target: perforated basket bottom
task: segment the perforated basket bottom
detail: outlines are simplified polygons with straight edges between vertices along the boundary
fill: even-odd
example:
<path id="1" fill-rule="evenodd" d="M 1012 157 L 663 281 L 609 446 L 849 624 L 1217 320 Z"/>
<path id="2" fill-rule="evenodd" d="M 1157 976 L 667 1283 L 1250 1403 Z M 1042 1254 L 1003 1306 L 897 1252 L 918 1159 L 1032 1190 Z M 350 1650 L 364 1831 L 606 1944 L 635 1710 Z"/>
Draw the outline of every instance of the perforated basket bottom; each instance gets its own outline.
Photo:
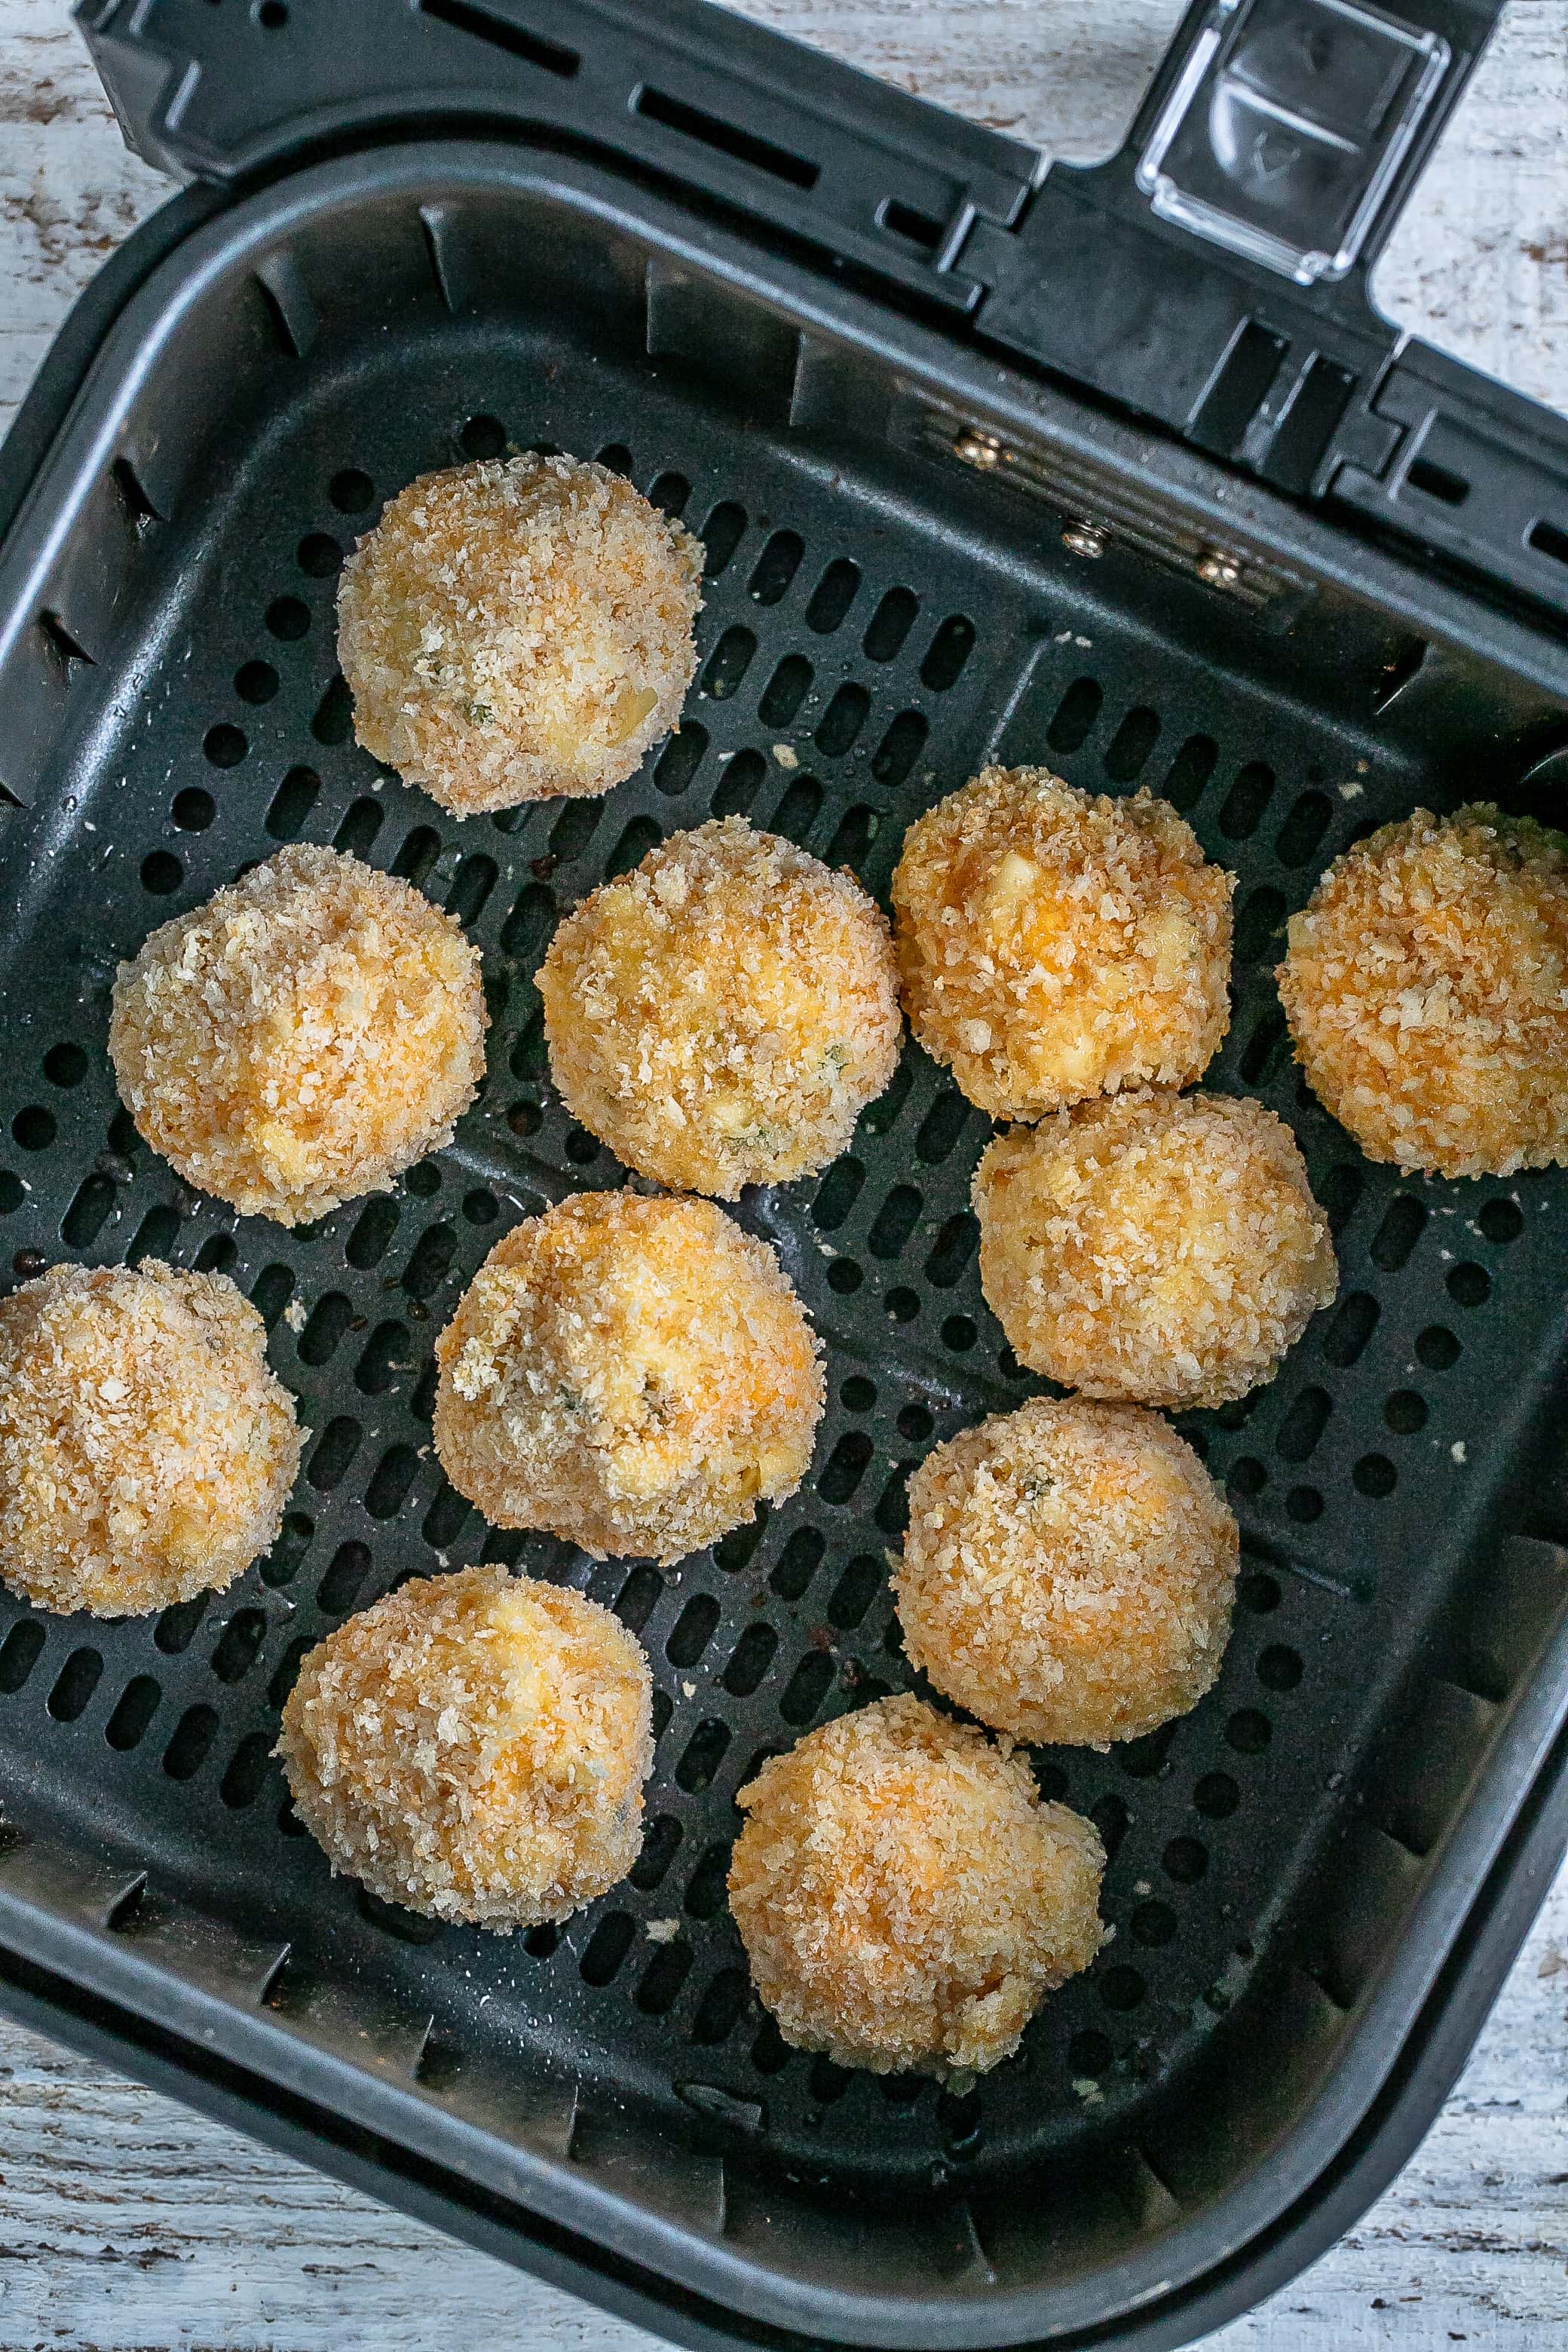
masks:
<path id="1" fill-rule="evenodd" d="M 1296 1084 L 1271 979 L 1284 917 L 1354 833 L 1447 791 L 1365 740 L 1184 660 L 1079 589 L 1044 586 L 1014 551 L 939 537 L 914 511 L 705 410 L 677 381 L 595 362 L 537 330 L 442 326 L 300 366 L 300 393 L 235 460 L 198 522 L 165 521 L 164 595 L 137 619 L 117 692 L 77 761 L 11 938 L 0 1236 L 16 1276 L 64 1254 L 99 1263 L 151 1254 L 230 1272 L 262 1308 L 276 1365 L 314 1433 L 278 1549 L 222 1600 L 113 1627 L 0 1607 L 0 1754 L 16 1810 L 146 1864 L 153 1888 L 292 1945 L 270 1998 L 300 2011 L 342 1996 L 437 2026 L 426 2066 L 558 2064 L 658 2108 L 695 2081 L 764 2104 L 769 2141 L 788 2160 L 882 2180 L 1064 2150 L 1120 2116 L 1194 2052 L 1258 1964 L 1495 1479 L 1487 1339 L 1527 1380 L 1547 1345 L 1563 1183 L 1411 1184 L 1365 1162 Z M 967 1187 L 988 1127 L 915 1050 L 826 1176 L 744 1200 L 741 1219 L 776 1244 L 828 1344 L 830 1406 L 807 1486 L 791 1503 L 668 1574 L 488 1529 L 443 1482 L 429 1445 L 433 1340 L 488 1247 L 521 1214 L 622 1173 L 552 1097 L 531 977 L 559 913 L 668 831 L 737 810 L 853 868 L 883 897 L 906 823 L 992 753 L 1046 761 L 1080 785 L 1164 792 L 1239 878 L 1235 1024 L 1210 1082 L 1258 1094 L 1293 1122 L 1337 1232 L 1343 1288 L 1268 1390 L 1182 1424 L 1232 1495 L 1247 1546 L 1237 1624 L 1219 1686 L 1192 1717 L 1112 1754 L 1041 1752 L 1041 1786 L 1093 1816 L 1111 1856 L 1104 1895 L 1114 1943 L 1036 2019 L 1022 2055 L 963 2098 L 789 2053 L 752 2001 L 723 1891 L 736 1787 L 814 1723 L 907 1681 L 887 1584 L 910 1469 L 931 1442 L 1030 1392 L 979 1295 Z M 570 1925 L 506 1939 L 429 1927 L 360 1901 L 292 1822 L 271 1747 L 298 1659 L 323 1633 L 405 1576 L 480 1559 L 568 1580 L 615 1606 L 652 1655 L 659 1738 L 643 1852 L 629 1881 Z M 494 1016 L 487 1087 L 452 1148 L 397 1188 L 292 1235 L 193 1195 L 137 1139 L 116 1102 L 104 1052 L 109 978 L 150 928 L 292 837 L 334 842 L 416 881 L 481 942 Z M 385 496 L 422 469 L 531 443 L 599 454 L 702 531 L 710 553 L 700 680 L 680 735 L 615 794 L 458 824 L 357 751 L 333 657 L 333 573 Z"/>

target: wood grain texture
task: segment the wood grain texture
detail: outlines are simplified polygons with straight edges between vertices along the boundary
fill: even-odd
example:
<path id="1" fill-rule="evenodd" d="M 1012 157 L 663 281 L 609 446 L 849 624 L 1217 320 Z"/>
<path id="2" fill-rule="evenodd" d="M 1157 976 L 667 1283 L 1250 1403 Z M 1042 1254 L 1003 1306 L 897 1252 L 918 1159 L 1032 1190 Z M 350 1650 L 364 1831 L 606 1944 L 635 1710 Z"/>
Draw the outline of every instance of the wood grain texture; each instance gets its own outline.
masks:
<path id="1" fill-rule="evenodd" d="M 34 2037 L 0 2024 L 0 2351 L 103 2352 L 461 2352 L 501 2339 L 531 2352 L 637 2352 L 649 2339 Z M 1211 2341 L 1226 2352 L 1417 2352 L 1458 2342 L 1504 2352 L 1550 2352 L 1568 2337 L 1568 1872 L 1563 1874 L 1444 2116 L 1400 2179 L 1352 2234 L 1291 2289 Z M 1391 315 L 1415 331 L 1568 411 L 1568 0 L 1513 0 L 1500 34 L 1379 269 L 1376 290 Z M 1181 8 L 1172 0 L 742 0 L 743 11 L 1070 160 L 1089 161 L 1115 146 Z M 0 430 L 4 429 L 73 296 L 169 184 L 127 154 L 61 0 L 0 0 Z"/>

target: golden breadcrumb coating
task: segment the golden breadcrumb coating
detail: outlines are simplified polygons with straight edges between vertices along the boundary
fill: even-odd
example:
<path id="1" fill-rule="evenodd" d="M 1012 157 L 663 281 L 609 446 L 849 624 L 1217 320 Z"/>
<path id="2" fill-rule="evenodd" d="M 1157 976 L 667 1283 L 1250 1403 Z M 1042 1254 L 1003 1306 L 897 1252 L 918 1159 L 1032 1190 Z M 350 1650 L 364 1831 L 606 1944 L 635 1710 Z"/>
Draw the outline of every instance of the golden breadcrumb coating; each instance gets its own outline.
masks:
<path id="1" fill-rule="evenodd" d="M 668 1186 L 733 1200 L 746 1183 L 776 1183 L 822 1169 L 847 1145 L 858 1113 L 889 1084 L 901 1038 L 896 971 L 887 920 L 850 875 L 834 872 L 796 846 L 732 816 L 674 836 L 652 849 L 635 871 L 595 890 L 560 925 L 538 976 L 553 1080 L 573 1115 L 637 1171 Z"/>
<path id="2" fill-rule="evenodd" d="M 361 1194 L 388 1189 L 403 1170 L 448 1142 L 483 1074 L 486 1013 L 479 956 L 455 919 L 434 908 L 414 887 L 329 848 L 293 844 L 195 910 L 157 929 L 116 980 L 109 1044 L 120 1092 L 143 1138 L 193 1183 L 246 1213 L 262 1213 L 288 1225 L 311 1220 Z"/>
<path id="3" fill-rule="evenodd" d="M 998 1136 L 983 1154 L 974 1180 L 982 1286 L 1018 1359 L 1032 1370 L 1091 1397 L 1177 1408 L 1226 1402 L 1272 1377 L 1314 1312 L 1334 1297 L 1338 1275 L 1327 1222 L 1310 1192 L 1305 1166 L 1289 1129 L 1257 1100 L 1151 1090 L 1086 1103 L 1040 1124 Z"/>
<path id="4" fill-rule="evenodd" d="M 759 1501 L 779 1502 L 795 1492 L 808 1465 L 825 1394 L 816 1341 L 775 1255 L 710 1202 L 620 1193 L 581 1193 L 512 1230 L 491 1251 L 438 1341 L 435 1445 L 450 1483 L 497 1525 L 548 1530 L 595 1555 L 651 1555 L 668 1565 L 752 1517 Z"/>
<path id="5" fill-rule="evenodd" d="M 904 1005 L 918 1042 L 953 1075 L 964 1096 L 993 1117 L 1029 1119 L 1097 1094 L 1146 1082 L 1184 1086 L 1202 1076 L 1227 1030 L 1234 877 L 1205 860 L 1192 830 L 1170 805 L 1143 790 L 1120 800 L 1078 791 L 1043 769 L 988 768 L 910 826 L 891 887 Z"/>
<path id="6" fill-rule="evenodd" d="M 939 1690 L 993 1727 L 1028 1742 L 1104 1746 L 1143 1735 L 1192 1708 L 1215 1682 L 1228 1634 L 1240 1545 L 1235 1519 L 1194 1452 L 1157 1414 L 1135 1408 L 1035 1398 L 1012 1413 L 995 1415 L 933 1450 L 910 1481 L 910 1524 L 895 1586 L 908 1657 Z"/>
<path id="7" fill-rule="evenodd" d="M 306 1656 L 284 1709 L 279 1747 L 298 1814 L 333 1864 L 382 1898 L 436 1917 L 498 1930 L 563 1919 L 624 1878 L 642 1844 L 643 1783 L 652 1764 L 650 1672 L 641 1645 L 608 1610 L 570 1590 L 479 1567 L 405 1584 L 338 1628 Z"/>
<path id="8" fill-rule="evenodd" d="M 1450 1177 L 1496 1175 L 1568 1160 L 1568 837 L 1477 803 L 1443 821 L 1422 808 L 1350 849 L 1327 870 L 1304 911 L 1291 918 L 1278 982 L 1300 1061 L 1314 1091 L 1372 1159 Z"/>
<path id="9" fill-rule="evenodd" d="M 483 460 L 421 477 L 394 499 L 343 566 L 338 597 L 340 666 L 353 693 L 358 742 L 459 817 L 551 796 L 600 794 L 635 772 L 651 744 L 676 726 L 697 662 L 691 625 L 700 604 L 702 548 L 693 535 L 602 465 L 527 453 L 509 459 Z"/>
<path id="10" fill-rule="evenodd" d="M 748 1818 L 732 1852 L 728 1894 L 758 1992 L 786 2042 L 875 2072 L 983 2073 L 1013 2054 L 1042 1996 L 1089 1965 L 1106 1937 L 1097 1909 L 1106 1854 L 1092 1823 L 1060 1804 L 1041 1802 L 1026 1759 L 906 1694 L 831 1721 L 767 1764 L 735 1800 Z"/>
<path id="11" fill-rule="evenodd" d="M 291 1399 L 267 1365 L 263 1320 L 225 1274 L 185 1274 L 151 1258 L 134 1269 L 58 1265 L 0 1302 L 0 1577 L 39 1607 L 112 1617 L 154 1611 L 227 1586 L 274 1542 L 299 1465 L 302 1438 Z"/>

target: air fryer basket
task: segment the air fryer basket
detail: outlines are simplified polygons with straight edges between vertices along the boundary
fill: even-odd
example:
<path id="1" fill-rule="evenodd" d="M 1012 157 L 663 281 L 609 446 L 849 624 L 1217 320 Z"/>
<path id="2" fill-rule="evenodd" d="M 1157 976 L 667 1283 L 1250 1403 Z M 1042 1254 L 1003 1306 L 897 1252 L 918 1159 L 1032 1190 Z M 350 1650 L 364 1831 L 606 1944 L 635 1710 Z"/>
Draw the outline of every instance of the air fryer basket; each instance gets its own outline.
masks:
<path id="1" fill-rule="evenodd" d="M 1 1925 L 10 1990 L 252 2109 L 418 2207 L 433 2173 L 471 2185 L 441 2216 L 521 2262 L 598 2264 L 604 2293 L 683 2337 L 970 2346 L 1080 2336 L 1176 2342 L 1160 2300 L 1232 2264 L 1330 2171 L 1384 2090 L 1554 1746 L 1568 1697 L 1568 1505 L 1542 1471 L 1564 1346 L 1564 1175 L 1449 1185 L 1369 1165 L 1296 1079 L 1271 979 L 1285 917 L 1345 843 L 1391 816 L 1476 795 L 1550 811 L 1568 697 L 1560 643 L 1148 436 L 812 277 L 585 162 L 478 142 L 406 144 L 300 169 L 187 233 L 111 326 L 0 559 L 0 879 L 8 905 L 0 1233 L 16 1278 L 61 1255 L 226 1268 L 258 1305 L 312 1437 L 279 1547 L 222 1599 L 119 1626 L 43 1616 L 0 1600 Z M 558 914 L 668 831 L 740 810 L 886 889 L 905 824 L 988 757 L 1039 761 L 1092 790 L 1163 792 L 1239 878 L 1235 1022 L 1209 1082 L 1261 1096 L 1293 1124 L 1335 1228 L 1342 1289 L 1267 1390 L 1180 1423 L 1228 1489 L 1245 1534 L 1242 1599 L 1220 1685 L 1191 1717 L 1110 1755 L 1042 1750 L 1039 1779 L 1100 1825 L 1114 1943 L 1037 2017 L 1020 2058 L 963 2095 L 791 2054 L 752 2001 L 722 1889 L 738 1785 L 812 1724 L 908 1681 L 887 1585 L 909 1470 L 932 1441 L 1032 1392 L 979 1296 L 967 1185 L 988 1126 L 917 1050 L 823 1179 L 747 1195 L 738 1213 L 777 1246 L 828 1345 L 830 1405 L 807 1486 L 791 1503 L 669 1573 L 487 1529 L 443 1482 L 429 1446 L 433 1339 L 488 1247 L 520 1214 L 623 1173 L 552 1097 L 531 977 Z M 648 1646 L 658 1691 L 646 1846 L 630 1880 L 563 1929 L 502 1939 L 431 1926 L 358 1895 L 300 1832 L 269 1748 L 302 1652 L 400 1578 L 485 1558 L 570 1581 L 614 1606 Z M 192 1192 L 134 1137 L 104 1055 L 109 980 L 150 928 L 294 837 L 334 842 L 415 880 L 481 943 L 493 1016 L 486 1089 L 450 1149 L 378 1197 L 290 1234 Z M 700 531 L 709 553 L 700 680 L 679 735 L 616 793 L 458 824 L 356 749 L 332 648 L 335 570 L 385 495 L 428 467 L 531 445 L 601 456 Z M 1065 551 L 1055 512 L 1068 497 L 1130 520 L 1097 564 Z M 976 431 L 1018 453 L 1008 480 L 963 461 Z M 1217 541 L 1232 561 L 1216 585 L 1190 559 Z"/>

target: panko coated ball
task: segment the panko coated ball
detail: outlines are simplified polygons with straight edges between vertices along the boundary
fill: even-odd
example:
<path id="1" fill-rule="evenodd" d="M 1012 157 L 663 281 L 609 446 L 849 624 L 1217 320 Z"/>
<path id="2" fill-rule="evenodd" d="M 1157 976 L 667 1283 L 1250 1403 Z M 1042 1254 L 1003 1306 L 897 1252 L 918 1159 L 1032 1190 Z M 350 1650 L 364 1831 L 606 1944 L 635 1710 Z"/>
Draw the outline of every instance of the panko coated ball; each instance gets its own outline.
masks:
<path id="1" fill-rule="evenodd" d="M 458 1117 L 474 1098 L 484 1067 L 485 1008 L 479 955 L 456 923 L 408 884 L 329 848 L 296 844 L 154 932 L 116 980 L 109 1044 L 120 1093 L 142 1137 L 191 1182 L 245 1213 L 262 1213 L 288 1225 L 310 1221 L 363 1193 L 386 1190 L 407 1167 L 450 1141 Z"/>
<path id="2" fill-rule="evenodd" d="M 1227 1030 L 1234 877 L 1205 860 L 1191 829 L 1171 806 L 1144 790 L 1126 798 L 1091 796 L 1039 768 L 988 768 L 911 825 L 891 887 L 905 1007 L 916 1039 L 939 1064 L 951 1066 L 963 1094 L 993 1117 L 1030 1120 L 1089 1097 L 1149 1082 L 1183 1087 L 1202 1076 Z"/>
<path id="3" fill-rule="evenodd" d="M 891 1080 L 901 1038 L 896 972 L 887 921 L 858 883 L 788 843 L 732 817 L 678 835 L 651 850 L 635 871 L 595 890 L 559 927 L 539 975 L 552 1078 L 572 1114 L 632 1169 L 667 1186 L 733 1200 L 747 1183 L 776 1183 L 822 1169 L 847 1146 L 859 1113 Z"/>
<path id="4" fill-rule="evenodd" d="M 450 1483 L 496 1525 L 546 1530 L 595 1555 L 651 1556 L 668 1564 L 709 1543 L 795 1490 L 808 1465 L 825 1394 L 817 1346 L 795 1291 L 772 1252 L 709 1202 L 621 1193 L 582 1193 L 516 1228 L 493 1248 L 438 1341 L 435 1445 Z"/>
<path id="5" fill-rule="evenodd" d="M 0 1578 L 39 1608 L 113 1617 L 154 1611 L 227 1586 L 276 1540 L 302 1443 L 292 1400 L 268 1367 L 262 1318 L 225 1274 L 185 1274 L 151 1258 L 133 1269 L 57 1265 L 0 1302 Z"/>
<path id="6" fill-rule="evenodd" d="M 974 1179 L 982 1287 L 1021 1363 L 1089 1397 L 1177 1408 L 1225 1403 L 1270 1379 L 1314 1312 L 1334 1297 L 1338 1273 L 1326 1218 L 1311 1195 L 1304 1163 L 1289 1129 L 1257 1100 L 1151 1090 L 1083 1104 L 1039 1124 L 999 1136 L 984 1152 Z"/>
<path id="7" fill-rule="evenodd" d="M 1013 2054 L 1042 1997 L 1089 1965 L 1106 1937 L 1097 1908 L 1106 1854 L 1092 1823 L 1060 1804 L 1042 1802 L 1026 1759 L 906 1694 L 879 1702 L 823 1726 L 765 1766 L 735 1800 L 747 1817 L 732 1854 L 728 1893 L 757 1992 L 787 2042 L 870 2071 L 982 2074 Z"/>
<path id="8" fill-rule="evenodd" d="M 279 1747 L 297 1813 L 333 1864 L 383 1899 L 444 1921 L 462 1921 L 499 1931 L 563 1919 L 623 1879 L 641 1848 L 644 1781 L 652 1764 L 651 1681 L 644 1650 L 610 1611 L 570 1590 L 481 1567 L 409 1582 L 348 1621 L 307 1654 L 284 1709 Z"/>
<path id="9" fill-rule="evenodd" d="M 422 476 L 394 499 L 343 566 L 338 597 L 340 667 L 352 690 L 358 742 L 460 817 L 555 795 L 599 794 L 634 773 L 650 746 L 676 725 L 697 661 L 691 625 L 700 604 L 701 543 L 607 467 L 563 456 L 524 454 Z"/>
<path id="10" fill-rule="evenodd" d="M 1214 1684 L 1228 1635 L 1240 1545 L 1235 1519 L 1196 1454 L 1159 1415 L 1135 1408 L 1038 1399 L 963 1432 L 929 1454 L 910 1481 L 910 1523 L 895 1585 L 907 1655 L 938 1690 L 993 1727 L 1025 1742 L 1104 1746 L 1142 1736 L 1191 1709 Z"/>
<path id="11" fill-rule="evenodd" d="M 1372 1159 L 1449 1177 L 1498 1175 L 1568 1160 L 1568 836 L 1479 803 L 1444 821 L 1421 809 L 1350 849 L 1328 869 L 1304 911 L 1291 918 L 1279 985 L 1300 1060 L 1313 1091 Z"/>

